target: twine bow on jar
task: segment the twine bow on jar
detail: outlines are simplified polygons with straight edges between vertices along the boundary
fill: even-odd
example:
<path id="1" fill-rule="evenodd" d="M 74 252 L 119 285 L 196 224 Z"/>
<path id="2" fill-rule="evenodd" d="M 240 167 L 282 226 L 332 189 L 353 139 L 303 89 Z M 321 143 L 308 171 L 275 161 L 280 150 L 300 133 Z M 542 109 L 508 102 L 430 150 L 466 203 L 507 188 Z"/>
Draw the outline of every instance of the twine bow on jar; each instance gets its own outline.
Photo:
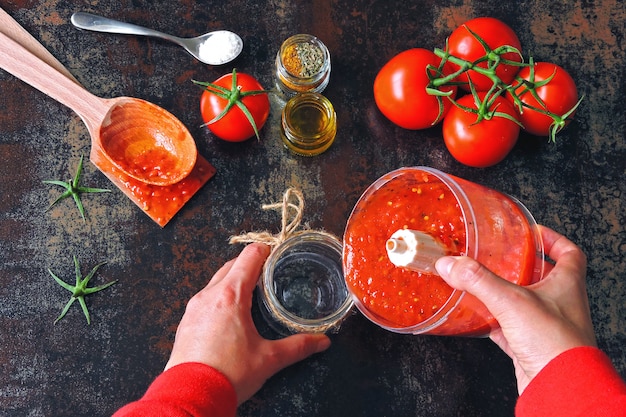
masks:
<path id="1" fill-rule="evenodd" d="M 287 239 L 302 232 L 295 231 L 300 225 L 303 216 L 304 206 L 304 198 L 302 192 L 290 186 L 283 194 L 283 201 L 279 203 L 267 204 L 262 205 L 262 210 L 280 209 L 282 213 L 281 226 L 281 231 L 277 234 L 273 234 L 268 231 L 258 232 L 250 232 L 235 236 L 230 236 L 229 244 L 242 243 L 265 243 L 274 249 Z M 291 201 L 295 198 L 295 202 Z"/>
<path id="2" fill-rule="evenodd" d="M 285 335 L 297 333 L 323 333 L 331 330 L 336 331 L 353 306 L 344 282 L 341 267 L 341 243 L 336 237 L 323 231 L 311 230 L 308 226 L 298 231 L 303 216 L 304 200 L 302 193 L 293 187 L 284 192 L 282 202 L 262 205 L 263 210 L 280 209 L 282 213 L 280 233 L 274 234 L 267 231 L 246 233 L 230 237 L 229 243 L 264 243 L 271 246 L 272 250 L 264 266 L 258 285 L 261 312 L 270 326 L 280 334 Z M 282 264 L 282 273 L 277 273 L 280 259 L 291 259 Z M 275 291 L 278 287 L 275 280 L 278 275 L 281 282 L 279 291 Z M 309 295 L 320 293 L 323 299 Z M 294 263 L 293 254 L 297 254 L 298 260 Z M 337 307 L 334 311 L 329 311 L 330 306 Z M 316 258 L 311 267 L 311 256 Z M 320 263 L 324 265 L 323 271 L 319 269 Z"/>

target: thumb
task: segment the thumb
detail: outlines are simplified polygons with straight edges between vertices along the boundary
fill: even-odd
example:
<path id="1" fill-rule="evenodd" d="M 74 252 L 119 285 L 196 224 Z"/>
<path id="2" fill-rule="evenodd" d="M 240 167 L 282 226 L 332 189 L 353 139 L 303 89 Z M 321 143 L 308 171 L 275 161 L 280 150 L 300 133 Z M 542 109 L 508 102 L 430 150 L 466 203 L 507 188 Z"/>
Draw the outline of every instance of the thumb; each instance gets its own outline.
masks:
<path id="1" fill-rule="evenodd" d="M 317 334 L 307 334 L 303 333 L 294 335 L 278 340 L 272 341 L 274 351 L 276 359 L 274 373 L 286 367 L 302 360 L 314 354 L 326 350 L 331 344 L 330 340 L 326 335 L 321 333 Z"/>
<path id="2" fill-rule="evenodd" d="M 506 320 L 507 315 L 511 315 L 511 306 L 518 304 L 525 291 L 522 287 L 507 281 L 493 273 L 481 264 L 472 258 L 463 256 L 455 257 L 446 256 L 437 260 L 435 266 L 440 276 L 451 286 L 456 289 L 468 292 L 480 300 L 500 323 L 502 325 Z"/>

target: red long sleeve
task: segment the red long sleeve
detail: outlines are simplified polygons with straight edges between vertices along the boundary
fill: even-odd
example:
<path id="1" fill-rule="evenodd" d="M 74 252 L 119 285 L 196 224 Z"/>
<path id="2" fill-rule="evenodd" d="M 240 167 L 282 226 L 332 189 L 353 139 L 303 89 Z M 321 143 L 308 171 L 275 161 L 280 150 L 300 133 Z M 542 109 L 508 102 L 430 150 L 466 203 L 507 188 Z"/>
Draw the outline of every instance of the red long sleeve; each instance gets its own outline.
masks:
<path id="1" fill-rule="evenodd" d="M 167 370 L 157 377 L 140 400 L 129 404 L 117 411 L 113 417 L 157 416 L 177 417 L 235 417 L 237 403 L 236 394 L 232 385 L 225 376 L 213 368 L 200 363 L 183 363 Z"/>
<path id="2" fill-rule="evenodd" d="M 626 417 L 626 385 L 613 366 L 609 358 L 599 349 L 591 347 L 580 347 L 566 351 L 551 361 L 532 381 L 519 398 L 516 408 L 516 417 Z"/>
<path id="3" fill-rule="evenodd" d="M 597 348 L 587 347 L 580 347 L 565 352 L 550 362 L 533 380 L 519 398 L 516 408 L 516 417 L 626 417 L 626 385 L 614 368 L 609 358 Z M 198 363 L 184 363 L 166 371 L 155 380 L 141 399 L 125 406 L 116 412 L 113 417 L 157 416 L 182 417 L 235 417 L 237 402 L 234 389 L 226 377 L 216 370 L 206 365 Z"/>

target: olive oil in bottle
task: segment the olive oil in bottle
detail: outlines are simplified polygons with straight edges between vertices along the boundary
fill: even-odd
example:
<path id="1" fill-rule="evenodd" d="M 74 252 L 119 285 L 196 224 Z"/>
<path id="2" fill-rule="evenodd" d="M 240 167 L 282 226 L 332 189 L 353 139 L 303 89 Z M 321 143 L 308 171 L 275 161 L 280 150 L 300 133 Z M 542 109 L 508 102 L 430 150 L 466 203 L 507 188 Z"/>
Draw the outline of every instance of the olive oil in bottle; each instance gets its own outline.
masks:
<path id="1" fill-rule="evenodd" d="M 317 93 L 304 93 L 295 96 L 288 101 L 282 113 L 281 124 L 281 135 L 284 145 L 297 155 L 306 156 L 315 156 L 325 151 L 331 146 L 335 139 L 337 127 L 336 114 L 331 102 L 325 97 Z"/>

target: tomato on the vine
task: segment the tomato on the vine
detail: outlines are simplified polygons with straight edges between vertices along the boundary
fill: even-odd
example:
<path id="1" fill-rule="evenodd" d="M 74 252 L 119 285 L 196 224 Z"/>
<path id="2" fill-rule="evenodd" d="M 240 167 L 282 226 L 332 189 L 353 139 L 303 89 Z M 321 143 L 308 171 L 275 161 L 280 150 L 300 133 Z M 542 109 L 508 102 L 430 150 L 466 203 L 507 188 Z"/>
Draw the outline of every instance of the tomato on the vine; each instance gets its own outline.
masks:
<path id="1" fill-rule="evenodd" d="M 493 101 L 489 100 L 489 108 L 482 110 L 484 117 L 480 120 L 478 113 L 466 109 L 478 110 L 481 106 L 473 95 L 469 93 L 456 101 L 459 106 L 454 106 L 445 117 L 443 123 L 443 136 L 446 147 L 455 159 L 464 164 L 472 167 L 483 168 L 497 164 L 505 158 L 515 145 L 519 136 L 520 126 L 516 123 L 517 113 L 513 105 L 501 95 L 496 97 Z M 485 93 L 478 93 L 477 98 L 482 102 L 485 98 Z"/>
<path id="2" fill-rule="evenodd" d="M 525 131 L 537 136 L 550 136 L 553 140 L 553 135 L 570 122 L 578 102 L 578 95 L 575 82 L 566 70 L 556 64 L 545 62 L 538 62 L 531 66 L 523 67 L 517 75 L 514 92 L 521 101 L 522 105 L 521 109 L 518 108 L 521 122 Z M 514 97 L 509 94 L 507 96 L 511 102 L 515 102 Z M 546 112 L 551 113 L 554 117 L 549 116 Z"/>
<path id="3" fill-rule="evenodd" d="M 270 103 L 267 93 L 254 76 L 234 71 L 230 74 L 224 75 L 212 83 L 194 82 L 205 88 L 200 100 L 200 108 L 203 120 L 210 131 L 218 137 L 226 141 L 239 142 L 246 140 L 256 135 L 258 138 L 258 132 L 264 125 L 270 113 Z"/>
<path id="4" fill-rule="evenodd" d="M 373 87 L 375 101 L 379 109 L 387 118 L 400 127 L 414 130 L 428 128 L 440 122 L 453 104 L 446 98 L 429 94 L 426 89 L 430 86 L 429 71 L 431 77 L 436 78 L 452 73 L 451 69 L 447 64 L 443 69 L 443 74 L 437 74 L 437 69 L 442 61 L 433 52 L 422 48 L 414 48 L 402 52 L 395 56 L 384 65 L 376 76 Z M 452 99 L 456 94 L 457 86 L 445 86 L 438 89 L 444 94 L 451 94 Z M 428 65 L 436 68 L 428 70 Z"/>
<path id="5" fill-rule="evenodd" d="M 504 46 L 513 47 L 517 52 L 510 50 L 501 54 L 500 58 L 510 61 L 522 62 L 521 49 L 521 43 L 513 30 L 503 22 L 495 18 L 489 17 L 480 17 L 468 21 L 454 30 L 448 39 L 448 52 L 455 57 L 471 62 L 477 61 L 492 51 Z M 469 78 L 477 91 L 487 91 L 493 86 L 493 81 L 488 77 L 473 70 L 470 70 L 459 75 L 458 80 L 467 83 Z M 500 62 L 495 69 L 495 74 L 505 84 L 510 84 L 519 70 L 518 66 Z M 482 68 L 488 68 L 491 62 L 485 60 L 477 65 Z M 452 64 L 455 71 L 460 69 L 460 65 Z M 482 40 L 487 46 L 487 51 L 476 36 Z M 462 85 L 464 89 L 469 90 L 468 85 Z"/>

